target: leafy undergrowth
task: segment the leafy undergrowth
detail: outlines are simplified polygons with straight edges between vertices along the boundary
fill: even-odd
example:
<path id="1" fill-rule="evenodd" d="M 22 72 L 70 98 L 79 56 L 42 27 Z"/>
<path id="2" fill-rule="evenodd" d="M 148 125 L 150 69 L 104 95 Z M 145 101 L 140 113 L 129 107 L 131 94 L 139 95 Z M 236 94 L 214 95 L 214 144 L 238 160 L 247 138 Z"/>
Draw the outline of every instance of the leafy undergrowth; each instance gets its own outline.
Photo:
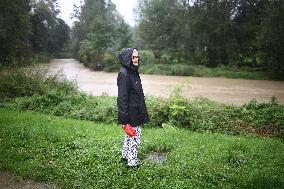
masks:
<path id="1" fill-rule="evenodd" d="M 270 79 L 268 73 L 263 71 L 250 70 L 248 69 L 242 68 L 221 66 L 214 68 L 210 68 L 205 66 L 199 65 L 176 64 L 148 64 L 146 65 L 142 65 L 140 68 L 140 72 L 144 74 L 165 75 L 191 76 L 200 77 L 216 77 L 233 78 L 252 79 L 257 80 L 261 80 Z"/>
<path id="2" fill-rule="evenodd" d="M 126 167 L 120 160 L 120 154 L 123 138 L 123 132 L 119 126 L 114 124 L 96 124 L 90 121 L 84 121 L 74 120 L 28 112 L 23 113 L 0 109 L 0 171 L 11 171 L 13 174 L 39 181 L 54 183 L 63 188 L 284 188 L 284 164 L 283 160 L 284 144 L 281 140 L 270 138 L 262 138 L 251 136 L 232 136 L 216 133 L 199 133 L 171 127 L 167 125 L 163 128 L 144 128 L 142 136 L 142 144 L 139 156 L 143 165 L 138 169 L 133 170 Z M 144 158 L 152 151 L 167 152 L 166 162 L 158 164 L 149 162 Z"/>
<path id="3" fill-rule="evenodd" d="M 173 125 L 179 128 L 185 128 L 192 131 L 203 132 L 215 132 L 232 135 L 237 135 L 254 134 L 266 137 L 272 137 L 284 139 L 284 105 L 278 103 L 276 98 L 273 97 L 269 103 L 263 103 L 253 100 L 243 105 L 239 106 L 221 104 L 204 98 L 195 98 L 189 99 L 182 96 L 182 86 L 176 86 L 169 98 L 163 98 L 147 96 L 146 102 L 151 122 L 144 127 L 156 127 L 160 128 L 164 125 Z M 41 69 L 36 67 L 32 69 L 6 69 L 0 70 L 0 108 L 21 111 L 31 111 L 60 117 L 92 121 L 103 124 L 113 124 L 117 122 L 117 108 L 116 97 L 108 96 L 91 96 L 79 91 L 75 81 L 69 81 L 60 72 L 52 74 L 48 73 L 46 69 Z"/>

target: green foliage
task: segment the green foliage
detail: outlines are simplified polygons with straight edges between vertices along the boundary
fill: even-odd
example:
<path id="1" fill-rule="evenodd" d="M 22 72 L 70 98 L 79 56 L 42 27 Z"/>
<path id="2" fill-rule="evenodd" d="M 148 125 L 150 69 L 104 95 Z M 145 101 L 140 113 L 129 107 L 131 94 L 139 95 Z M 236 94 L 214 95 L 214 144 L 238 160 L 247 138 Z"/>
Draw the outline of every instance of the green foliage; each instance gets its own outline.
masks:
<path id="1" fill-rule="evenodd" d="M 163 52 L 169 51 L 169 48 L 175 49 L 176 48 L 175 44 L 178 44 L 179 40 L 178 38 L 179 34 L 179 30 L 177 30 L 176 23 L 175 12 L 177 9 L 177 2 L 168 0 L 155 0 L 153 1 L 141 1 L 139 9 L 140 20 L 139 25 L 139 34 L 146 43 L 146 47 L 153 49 L 154 54 L 155 58 L 159 61 Z"/>
<path id="2" fill-rule="evenodd" d="M 171 75 L 186 76 L 193 75 L 193 71 L 192 67 L 187 65 L 181 64 L 171 64 L 173 65 L 167 64 L 152 64 L 144 65 L 143 62 L 140 68 L 140 72 L 146 74 L 166 75 Z"/>
<path id="3" fill-rule="evenodd" d="M 176 87 L 173 91 L 169 100 L 169 105 L 168 105 L 170 110 L 169 113 L 169 121 L 173 126 L 183 128 L 190 128 L 191 121 L 190 120 L 192 116 L 191 114 L 190 107 L 190 103 L 188 99 L 182 96 L 182 86 L 176 86 Z"/>
<path id="4" fill-rule="evenodd" d="M 283 137 L 284 135 L 284 113 L 283 106 L 279 106 L 277 99 L 273 97 L 269 103 L 258 103 L 254 100 L 243 106 L 246 111 L 245 112 L 247 119 L 251 119 L 252 123 L 257 126 L 256 127 L 256 131 L 260 134 L 264 136 L 271 135 L 269 134 L 274 134 Z"/>
<path id="5" fill-rule="evenodd" d="M 16 64 L 17 62 L 30 57 L 31 55 L 30 42 L 29 40 L 31 36 L 31 24 L 29 10 L 30 12 L 29 0 L 21 0 L 17 1 L 1 0 L 0 5 L 0 65 L 7 65 Z"/>
<path id="6" fill-rule="evenodd" d="M 49 54 L 53 55 L 57 57 L 58 57 L 65 46 L 66 46 L 70 39 L 70 28 L 62 19 L 58 18 L 57 17 L 55 25 L 50 32 L 49 36 L 48 49 Z"/>
<path id="7" fill-rule="evenodd" d="M 204 66 L 192 66 L 193 73 L 191 74 L 194 76 L 199 76 L 204 77 L 202 76 L 209 77 L 216 77 L 235 78 L 251 79 L 258 80 L 266 80 L 270 78 L 267 72 L 261 71 L 257 71 L 257 70 L 244 67 L 234 67 L 219 65 L 218 67 L 214 68 L 208 68 Z"/>
<path id="8" fill-rule="evenodd" d="M 167 75 L 189 76 L 206 77 L 218 77 L 235 78 L 254 79 L 258 80 L 269 79 L 269 75 L 266 72 L 253 70 L 254 69 L 242 68 L 235 67 L 221 66 L 221 65 L 216 68 L 209 68 L 204 66 L 198 65 L 199 66 L 194 65 L 178 64 L 148 64 L 144 65 L 142 61 L 142 63 L 140 68 L 140 72 L 146 74 Z"/>
<path id="9" fill-rule="evenodd" d="M 103 68 L 104 51 L 106 47 L 106 43 L 104 40 L 109 37 L 99 34 L 94 34 L 92 33 L 87 35 L 86 39 L 81 42 L 80 43 L 79 50 L 78 54 L 80 58 L 79 58 L 81 62 L 82 62 L 87 66 L 95 70 L 99 70 Z"/>
<path id="10" fill-rule="evenodd" d="M 69 39 L 70 35 L 69 26 L 61 19 L 57 17 L 59 12 L 56 0 L 37 0 L 39 1 L 31 0 L 24 0 L 14 1 L 2 0 L 0 3 L 0 65 L 23 65 L 31 62 L 33 58 L 37 59 L 39 54 L 44 58 L 43 62 L 47 62 L 46 60 L 53 55 L 58 55 Z"/>
<path id="11" fill-rule="evenodd" d="M 148 103 L 146 103 L 150 117 L 150 123 L 148 124 L 147 125 L 151 127 L 162 127 L 163 124 L 168 122 L 169 120 L 169 108 L 168 104 L 164 99 L 157 97 L 147 97 L 146 102 Z"/>
<path id="12" fill-rule="evenodd" d="M 69 29 L 68 25 L 66 25 L 62 19 L 57 18 L 59 11 L 56 6 L 56 2 L 51 0 L 45 1 L 42 0 L 38 1 L 34 1 L 31 3 L 33 11 L 31 15 L 32 31 L 32 35 L 31 42 L 33 49 L 34 53 L 39 53 L 47 55 L 51 55 L 55 53 L 60 53 L 56 50 L 61 50 L 64 44 L 67 40 L 69 36 Z"/>
<path id="13" fill-rule="evenodd" d="M 149 112 L 151 120 L 147 127 L 159 128 L 168 125 L 179 128 L 185 128 L 193 131 L 204 132 L 216 132 L 234 135 L 253 133 L 262 136 L 268 136 L 284 138 L 284 106 L 277 103 L 277 101 L 274 97 L 269 103 L 259 103 L 252 101 L 241 106 L 226 105 L 213 102 L 203 98 L 188 99 L 182 96 L 182 86 L 177 86 L 169 98 L 146 97 L 146 102 Z M 115 123 L 117 119 L 117 115 L 116 98 L 109 96 L 92 96 L 78 92 L 75 84 L 66 80 L 58 75 L 50 75 L 46 74 L 46 70 L 39 70 L 24 69 L 20 70 L 2 70 L 0 83 L 1 93 L 1 100 L 0 107 L 8 109 L 23 111 L 30 111 L 69 118 L 93 121 L 97 123 Z"/>
<path id="14" fill-rule="evenodd" d="M 253 102 L 239 107 L 223 105 L 202 98 L 191 101 L 182 97 L 173 96 L 169 99 L 165 99 L 150 97 L 146 99 L 151 121 L 146 127 L 162 127 L 167 124 L 180 128 L 185 128 L 193 131 L 204 132 L 216 132 L 234 135 L 253 133 L 263 136 L 268 136 L 284 138 L 284 129 L 283 125 L 284 121 L 284 107 L 276 103 L 270 103 L 252 106 Z M 36 95 L 29 97 L 25 97 L 17 98 L 13 101 L 7 102 L 2 102 L 0 106 L 5 108 L 23 111 L 32 111 L 69 118 L 94 121 L 97 123 L 115 123 L 117 119 L 117 112 L 116 101 L 114 97 L 103 96 L 99 97 L 92 97 L 82 94 L 65 94 L 53 91 L 40 96 Z"/>
<path id="15" fill-rule="evenodd" d="M 260 47 L 263 51 L 261 55 L 264 60 L 264 62 L 270 72 L 274 78 L 283 79 L 284 72 L 284 68 L 283 63 L 284 57 L 282 52 L 284 51 L 284 41 L 282 35 L 284 31 L 283 25 L 284 25 L 284 1 L 272 1 L 267 3 L 265 10 L 265 15 L 262 19 L 260 30 L 257 38 L 257 42 Z"/>
<path id="16" fill-rule="evenodd" d="M 38 53 L 40 54 L 35 54 L 33 58 L 32 64 L 49 63 L 50 61 L 50 56 L 46 55 L 48 54 L 42 53 Z"/>
<path id="17" fill-rule="evenodd" d="M 281 79 L 283 75 L 283 36 L 282 38 L 284 15 L 283 17 L 284 1 L 258 1 L 252 0 L 242 1 L 238 0 L 222 1 L 195 0 L 191 1 L 183 0 L 178 1 L 164 0 L 139 0 L 138 13 L 139 18 L 138 31 L 140 39 L 143 43 L 144 48 L 153 50 L 157 63 L 182 63 L 188 61 L 197 65 L 203 65 L 214 68 L 220 65 L 228 65 L 261 68 L 271 72 L 272 77 Z"/>
<path id="18" fill-rule="evenodd" d="M 110 97 L 106 96 L 98 98 L 99 97 L 91 97 L 84 94 L 76 94 L 68 93 L 70 94 L 63 93 L 56 91 L 49 91 L 43 95 L 34 95 L 30 97 L 26 97 L 18 98 L 12 103 L 6 104 L 6 107 L 16 110 L 27 111 L 31 111 L 69 118 L 77 119 L 94 121 L 98 123 L 112 123 L 116 122 L 116 114 L 117 109 L 114 97 Z"/>
<path id="19" fill-rule="evenodd" d="M 110 1 L 106 2 L 105 0 L 86 0 L 83 5 L 77 8 L 77 12 L 79 13 L 74 16 L 79 20 L 75 24 L 72 32 L 73 38 L 73 43 L 72 45 L 75 56 L 88 67 L 95 70 L 102 70 L 107 66 L 106 70 L 112 70 L 113 68 L 105 59 L 105 54 L 109 53 L 113 53 L 124 48 L 130 44 L 131 40 L 131 36 L 128 25 L 124 21 L 117 11 L 114 4 Z"/>
<path id="20" fill-rule="evenodd" d="M 121 66 L 117 56 L 118 56 L 119 52 L 114 52 L 116 53 L 106 53 L 104 59 L 105 65 L 103 70 L 106 72 L 115 72 L 117 73 L 120 69 Z"/>
<path id="21" fill-rule="evenodd" d="M 139 52 L 140 60 L 142 65 L 149 65 L 149 64 L 151 65 L 155 63 L 155 58 L 153 52 L 154 51 L 146 50 L 139 50 Z"/>
<path id="22" fill-rule="evenodd" d="M 157 129 L 143 129 L 142 143 L 139 155 L 142 164 L 139 169 L 133 170 L 126 167 L 120 160 L 123 137 L 123 131 L 118 125 L 99 125 L 92 122 L 65 119 L 32 113 L 22 113 L 0 109 L 0 170 L 10 171 L 12 174 L 37 181 L 52 182 L 63 188 L 172 188 L 282 188 L 284 183 L 283 160 L 284 146 L 283 142 L 277 139 L 223 135 L 221 134 L 197 133 L 182 129 L 175 129 L 168 127 Z M 166 153 L 166 161 L 161 164 L 151 163 L 145 158 L 150 151 L 162 152 Z"/>
<path id="23" fill-rule="evenodd" d="M 39 54 L 44 57 L 48 57 L 59 56 L 64 47 L 66 46 L 69 41 L 70 37 L 70 28 L 62 19 L 58 18 L 59 10 L 56 1 L 49 0 L 47 1 L 39 0 L 41 1 L 32 1 L 31 3 L 32 11 L 30 17 L 32 28 L 32 34 L 31 41 L 32 51 L 37 54 Z M 49 61 L 44 60 L 45 63 Z"/>
<path id="24" fill-rule="evenodd" d="M 42 95 L 50 91 L 59 91 L 63 94 L 66 94 L 70 92 L 75 92 L 77 89 L 74 83 L 69 81 L 59 73 L 53 74 L 47 74 L 48 70 L 45 68 L 41 68 L 34 66 L 35 67 L 23 68 L 8 68 L 0 70 L 0 89 L 1 87 L 0 96 L 3 101 L 6 98 L 11 98 L 28 96 L 37 95 Z"/>

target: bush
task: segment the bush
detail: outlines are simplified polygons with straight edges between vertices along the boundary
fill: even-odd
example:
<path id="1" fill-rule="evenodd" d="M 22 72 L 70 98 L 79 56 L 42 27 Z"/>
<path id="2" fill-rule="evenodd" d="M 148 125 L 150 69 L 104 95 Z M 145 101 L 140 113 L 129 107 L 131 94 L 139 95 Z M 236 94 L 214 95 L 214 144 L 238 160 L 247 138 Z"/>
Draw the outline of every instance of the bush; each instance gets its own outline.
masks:
<path id="1" fill-rule="evenodd" d="M 105 64 L 104 70 L 102 71 L 111 72 L 118 72 L 121 66 L 120 62 L 118 60 L 118 54 L 121 52 L 116 52 L 114 53 L 107 53 L 104 60 Z M 154 55 L 152 51 L 144 50 L 140 50 L 142 51 L 139 51 L 140 60 L 139 60 L 141 64 L 139 65 L 142 66 L 148 65 L 152 65 L 156 62 L 155 61 Z"/>
<path id="2" fill-rule="evenodd" d="M 193 74 L 193 71 L 191 67 L 187 65 L 181 64 L 175 64 L 171 65 L 169 64 L 163 65 L 165 64 L 161 64 L 143 65 L 142 63 L 141 67 L 140 72 L 145 74 L 149 74 L 166 75 L 173 75 L 184 76 L 188 76 Z"/>
<path id="3" fill-rule="evenodd" d="M 210 68 L 201 65 L 195 66 L 192 65 L 191 68 L 193 73 L 192 74 L 193 76 L 208 77 L 217 77 L 236 78 L 255 79 L 257 80 L 268 79 L 268 75 L 263 71 L 258 71 L 248 68 L 231 67 L 220 65 L 218 67 L 214 68 Z"/>
<path id="4" fill-rule="evenodd" d="M 181 97 L 172 97 L 168 99 L 147 97 L 147 105 L 151 121 L 145 127 L 163 127 L 163 124 L 169 124 L 175 127 L 184 128 L 194 131 L 203 132 L 216 132 L 234 135 L 249 133 L 255 133 L 264 136 L 275 136 L 280 138 L 284 138 L 283 133 L 284 129 L 283 125 L 284 121 L 284 107 L 278 104 L 268 103 L 263 103 L 259 104 L 251 102 L 242 106 L 231 106 L 215 103 L 203 98 L 198 98 L 191 100 Z M 0 107 L 16 110 L 41 112 L 42 113 L 70 118 L 94 121 L 98 123 L 116 123 L 117 115 L 116 98 L 107 96 L 93 97 L 82 94 L 77 94 L 63 95 L 57 92 L 51 92 L 42 96 L 36 95 L 29 97 L 20 97 L 11 102 L 0 103 Z"/>
<path id="5" fill-rule="evenodd" d="M 168 98 L 147 97 L 146 101 L 151 121 L 144 127 L 163 127 L 164 124 L 180 128 L 185 128 L 193 131 L 204 132 L 216 132 L 234 135 L 250 133 L 254 133 L 263 136 L 271 136 L 284 138 L 284 107 L 274 102 L 264 103 L 259 104 L 253 101 L 242 106 L 232 106 L 216 103 L 203 98 L 198 98 L 191 100 L 177 96 L 172 96 Z M 71 93 L 67 95 L 56 91 L 52 91 L 44 95 L 36 95 L 28 97 L 21 97 L 17 98 L 13 101 L 0 103 L 0 107 L 16 110 L 40 112 L 42 113 L 76 119 L 93 121 L 97 123 L 116 123 L 117 117 L 116 97 L 100 96 L 94 97 L 79 93 L 79 94 Z"/>
<path id="6" fill-rule="evenodd" d="M 118 56 L 119 52 L 115 52 L 113 53 L 106 53 L 104 58 L 105 66 L 103 70 L 103 71 L 108 72 L 118 72 L 121 66 L 119 60 L 118 61 Z"/>
<path id="7" fill-rule="evenodd" d="M 77 87 L 75 83 L 66 79 L 60 72 L 52 74 L 48 72 L 48 68 L 41 68 L 34 66 L 35 67 L 21 68 L 16 68 L 4 69 L 0 71 L 0 97 L 2 100 L 6 98 L 13 98 L 27 96 L 38 95 L 42 95 L 52 90 L 59 91 L 66 94 L 72 92 L 77 92 Z"/>
<path id="8" fill-rule="evenodd" d="M 30 97 L 24 97 L 16 98 L 13 103 L 4 103 L 7 105 L 0 105 L 3 107 L 9 108 L 14 110 L 39 112 L 41 113 L 69 118 L 94 121 L 98 123 L 115 123 L 116 119 L 117 112 L 114 97 L 105 96 L 97 97 L 88 96 L 82 93 L 76 94 L 67 94 L 61 93 L 57 91 L 51 91 L 43 95 L 34 95 Z"/>
<path id="9" fill-rule="evenodd" d="M 145 125 L 147 127 L 163 127 L 163 125 L 170 125 L 174 127 L 185 128 L 193 131 L 204 132 L 216 132 L 234 135 L 250 133 L 255 133 L 262 136 L 271 136 L 284 138 L 284 106 L 279 104 L 274 97 L 269 103 L 259 103 L 252 101 L 241 106 L 224 105 L 204 98 L 187 99 L 181 95 L 182 86 L 178 86 L 169 98 L 146 97 L 146 102 L 151 120 L 149 124 Z M 5 72 L 1 72 L 1 99 L 0 107 L 3 108 L 24 111 L 32 111 L 69 118 L 93 121 L 99 123 L 116 123 L 117 117 L 116 97 L 104 96 L 91 96 L 78 91 L 74 83 L 65 80 L 59 77 L 61 75 L 43 75 L 39 72 L 13 71 L 9 70 Z"/>
<path id="10" fill-rule="evenodd" d="M 191 104 L 189 100 L 181 95 L 182 90 L 182 86 L 176 86 L 171 95 L 169 101 L 169 107 L 170 111 L 169 116 L 169 123 L 177 127 L 184 128 L 190 128 L 191 124 L 191 117 L 192 119 L 191 112 Z"/>
<path id="11" fill-rule="evenodd" d="M 245 109 L 244 117 L 248 117 L 256 129 L 256 132 L 263 136 L 272 135 L 276 135 L 280 137 L 284 137 L 284 106 L 278 104 L 277 99 L 273 97 L 269 103 L 259 103 L 255 100 L 250 101 L 248 104 L 243 105 L 244 111 Z"/>
<path id="12" fill-rule="evenodd" d="M 169 107 L 168 103 L 165 99 L 157 97 L 147 97 L 146 99 L 146 103 L 148 110 L 148 111 L 150 118 L 150 123 L 147 124 L 147 126 L 154 127 L 162 127 L 163 123 L 167 123 L 169 120 Z"/>
<path id="13" fill-rule="evenodd" d="M 253 71 L 237 68 L 233 68 L 221 66 L 216 68 L 208 68 L 204 66 L 200 65 L 175 64 L 167 63 L 169 64 L 148 64 L 144 65 L 142 64 L 140 68 L 140 72 L 146 74 L 167 75 L 187 76 L 208 77 L 216 77 L 237 78 L 256 79 L 260 80 L 261 79 L 268 79 L 268 76 L 265 72 L 261 71 Z"/>
<path id="14" fill-rule="evenodd" d="M 155 59 L 153 51 L 149 50 L 139 50 L 139 54 L 141 63 L 143 65 L 155 64 Z"/>

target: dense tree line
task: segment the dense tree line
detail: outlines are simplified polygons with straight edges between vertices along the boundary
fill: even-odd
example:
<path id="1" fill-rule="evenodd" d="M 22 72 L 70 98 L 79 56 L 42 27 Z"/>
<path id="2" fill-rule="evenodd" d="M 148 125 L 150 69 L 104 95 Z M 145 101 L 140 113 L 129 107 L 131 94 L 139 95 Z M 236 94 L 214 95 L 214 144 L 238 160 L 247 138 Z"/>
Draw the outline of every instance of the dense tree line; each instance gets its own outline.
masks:
<path id="1" fill-rule="evenodd" d="M 102 69 L 107 62 L 108 55 L 112 55 L 117 51 L 128 46 L 131 43 L 132 39 L 129 26 L 125 22 L 121 16 L 117 11 L 115 5 L 111 1 L 99 0 L 85 0 L 81 6 L 77 8 L 74 15 L 77 19 L 74 25 L 72 32 L 72 39 L 73 43 L 72 45 L 74 53 L 79 60 L 89 67 L 96 69 Z M 109 61 L 113 65 L 114 58 L 113 56 Z"/>
<path id="2" fill-rule="evenodd" d="M 68 41 L 70 37 L 70 28 L 62 19 L 58 18 L 59 10 L 56 0 L 19 0 L 15 1 L 5 0 L 1 0 L 0 3 L 0 64 L 6 64 L 25 63 L 36 55 L 47 56 L 45 57 L 57 55 Z"/>
<path id="3" fill-rule="evenodd" d="M 56 0 L 20 0 L 16 1 L 0 0 L 0 64 L 7 64 L 21 62 L 36 55 L 51 56 L 57 56 L 68 41 L 71 35 L 71 48 L 75 57 L 88 66 L 99 70 L 107 63 L 113 64 L 115 53 L 123 48 L 134 44 L 136 47 L 153 51 L 157 62 L 164 63 L 176 63 L 195 64 L 215 67 L 221 64 L 229 66 L 247 66 L 256 68 L 265 69 L 278 77 L 284 75 L 283 53 L 284 49 L 284 1 L 280 0 L 138 0 L 137 10 L 138 22 L 136 27 L 130 28 L 117 11 L 115 5 L 109 0 L 84 0 L 81 5 L 76 8 L 73 15 L 76 20 L 72 29 L 58 16 L 60 10 Z"/>
<path id="4" fill-rule="evenodd" d="M 215 67 L 221 64 L 228 65 L 246 66 L 264 68 L 279 76 L 284 75 L 283 53 L 284 49 L 284 1 L 280 0 L 139 0 L 138 12 L 139 20 L 138 31 L 145 44 L 145 48 L 153 49 L 155 57 L 159 62 L 165 62 L 162 55 L 166 55 L 170 60 L 174 59 L 184 63 L 197 64 L 202 64 L 211 67 Z"/>

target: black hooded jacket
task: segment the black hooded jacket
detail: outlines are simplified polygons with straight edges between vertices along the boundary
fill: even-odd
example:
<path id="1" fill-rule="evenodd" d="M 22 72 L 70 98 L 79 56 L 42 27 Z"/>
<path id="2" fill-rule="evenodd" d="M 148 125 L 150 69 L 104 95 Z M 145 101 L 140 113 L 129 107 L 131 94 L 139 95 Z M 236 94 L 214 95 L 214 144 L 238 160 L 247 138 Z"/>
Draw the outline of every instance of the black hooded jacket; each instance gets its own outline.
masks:
<path id="1" fill-rule="evenodd" d="M 117 81 L 118 91 L 117 103 L 118 111 L 118 122 L 121 124 L 130 124 L 135 127 L 135 126 L 139 126 L 148 122 L 149 122 L 149 118 L 147 110 L 145 103 L 145 99 L 142 87 L 141 81 L 138 70 L 138 67 L 133 65 L 132 60 L 132 56 L 133 48 L 126 48 L 123 52 L 119 54 L 119 60 L 122 66 L 118 75 Z"/>

